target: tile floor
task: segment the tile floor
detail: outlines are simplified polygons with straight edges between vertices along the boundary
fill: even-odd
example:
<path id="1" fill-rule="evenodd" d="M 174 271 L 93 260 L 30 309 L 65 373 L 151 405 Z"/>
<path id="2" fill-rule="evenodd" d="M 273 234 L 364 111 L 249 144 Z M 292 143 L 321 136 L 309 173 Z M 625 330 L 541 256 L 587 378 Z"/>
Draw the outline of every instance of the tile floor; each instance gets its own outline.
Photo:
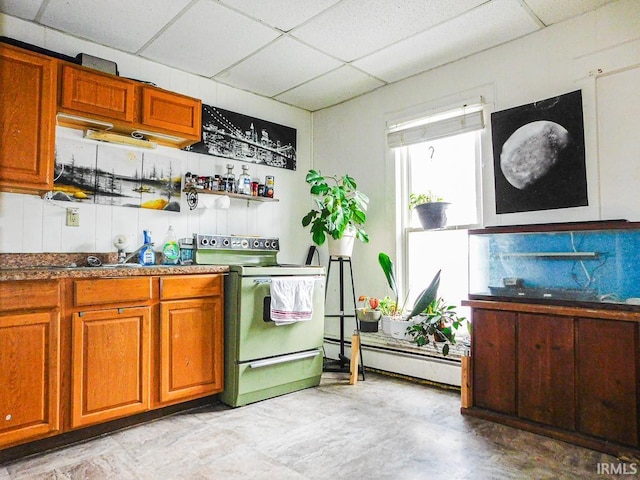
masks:
<path id="1" fill-rule="evenodd" d="M 368 373 L 367 380 L 350 387 L 346 374 L 324 374 L 321 386 L 235 409 L 219 404 L 179 414 L 101 437 L 94 440 L 0 466 L 0 480 L 34 479 L 223 479 L 296 479 L 498 479 L 565 479 L 609 478 L 598 474 L 598 462 L 620 464 L 614 457 L 489 422 L 462 416 L 459 412 L 459 392 L 444 390 L 378 374 Z"/>

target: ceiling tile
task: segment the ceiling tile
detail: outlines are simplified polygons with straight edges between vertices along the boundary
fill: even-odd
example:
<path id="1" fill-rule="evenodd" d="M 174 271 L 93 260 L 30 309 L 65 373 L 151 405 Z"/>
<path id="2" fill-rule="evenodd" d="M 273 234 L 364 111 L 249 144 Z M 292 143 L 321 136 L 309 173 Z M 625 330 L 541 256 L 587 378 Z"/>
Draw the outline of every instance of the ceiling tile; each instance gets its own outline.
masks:
<path id="1" fill-rule="evenodd" d="M 40 7 L 44 0 L 0 0 L 0 12 L 14 16 L 30 20 L 33 20 L 36 16 Z"/>
<path id="2" fill-rule="evenodd" d="M 616 0 L 524 0 L 534 13 L 542 20 L 545 25 L 550 25 L 589 12 Z"/>
<path id="3" fill-rule="evenodd" d="M 527 34 L 540 28 L 538 24 L 519 3 L 511 0 L 495 0 L 470 12 L 376 53 L 357 61 L 353 65 L 371 74 L 388 82 L 393 82 L 497 45 Z"/>
<path id="4" fill-rule="evenodd" d="M 41 23 L 62 31 L 108 46 L 130 52 L 136 52 L 189 3 L 190 0 L 138 0 L 134 2 L 127 0 L 116 0 L 89 2 L 81 0 L 50 0 L 41 19 Z"/>
<path id="5" fill-rule="evenodd" d="M 228 5 L 242 12 L 267 24 L 286 32 L 306 21 L 340 0 L 270 0 L 266 2 L 263 0 L 221 0 L 221 3 Z"/>
<path id="6" fill-rule="evenodd" d="M 141 55 L 156 61 L 191 72 L 211 77 L 232 65 L 273 40 L 279 35 L 276 31 L 250 19 L 219 4 L 208 0 L 200 0 L 142 51 Z"/>
<path id="7" fill-rule="evenodd" d="M 340 66 L 341 62 L 310 48 L 294 39 L 284 37 L 277 40 L 267 47 L 225 72 L 215 77 L 215 79 L 233 86 L 267 96 L 272 96 L 301 84 Z"/>
<path id="8" fill-rule="evenodd" d="M 359 0 L 346 0 L 316 19 L 292 32 L 297 38 L 329 54 L 348 62 L 373 52 L 392 43 L 406 38 L 429 27 L 455 16 L 486 1 L 487 0 L 458 0 L 454 2 L 446 0 L 369 0 L 365 3 Z"/>
<path id="9" fill-rule="evenodd" d="M 308 110 L 313 111 L 333 105 L 373 90 L 384 83 L 349 66 L 344 66 L 325 75 L 275 97 L 278 100 L 295 105 Z"/>

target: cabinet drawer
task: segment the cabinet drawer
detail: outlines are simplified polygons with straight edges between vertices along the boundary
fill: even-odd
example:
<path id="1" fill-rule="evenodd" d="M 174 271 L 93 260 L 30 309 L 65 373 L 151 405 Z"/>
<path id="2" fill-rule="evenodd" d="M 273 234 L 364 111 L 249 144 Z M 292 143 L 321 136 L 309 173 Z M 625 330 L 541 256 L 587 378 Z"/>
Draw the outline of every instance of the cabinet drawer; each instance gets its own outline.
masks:
<path id="1" fill-rule="evenodd" d="M 78 67 L 62 65 L 62 89 L 60 104 L 62 108 L 128 122 L 133 122 L 135 118 L 135 82 L 114 76 L 86 70 Z"/>
<path id="2" fill-rule="evenodd" d="M 200 139 L 201 119 L 201 101 L 196 99 L 178 94 L 173 92 L 169 92 L 154 88 L 142 86 L 142 114 L 141 123 L 151 127 L 156 127 L 173 132 L 177 132 Z"/>
<path id="3" fill-rule="evenodd" d="M 152 298 L 152 281 L 151 277 L 138 277 L 134 278 L 117 278 L 78 280 L 74 281 L 74 306 L 87 306 L 142 301 L 146 301 Z"/>
<path id="4" fill-rule="evenodd" d="M 37 309 L 42 308 L 58 308 L 60 300 L 60 291 L 59 282 L 55 280 L 44 280 L 40 281 L 30 281 L 0 282 L 0 311 Z"/>
<path id="5" fill-rule="evenodd" d="M 177 299 L 181 299 L 222 295 L 222 275 L 217 274 L 209 275 L 193 275 L 169 276 L 161 278 L 160 296 L 162 300 Z"/>

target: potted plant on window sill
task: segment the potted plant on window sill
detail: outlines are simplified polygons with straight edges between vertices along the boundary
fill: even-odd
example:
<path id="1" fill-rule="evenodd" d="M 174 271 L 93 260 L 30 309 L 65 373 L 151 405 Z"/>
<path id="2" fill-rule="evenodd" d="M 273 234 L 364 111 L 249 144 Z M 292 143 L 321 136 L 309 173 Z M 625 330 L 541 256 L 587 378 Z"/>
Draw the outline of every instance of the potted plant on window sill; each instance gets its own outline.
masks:
<path id="1" fill-rule="evenodd" d="M 364 305 L 356 310 L 356 315 L 360 323 L 360 332 L 378 332 L 378 324 L 381 317 L 382 313 L 379 307 L 380 303 L 378 299 L 374 297 L 360 296 L 358 300 Z"/>
<path id="2" fill-rule="evenodd" d="M 443 201 L 442 197 L 435 195 L 431 191 L 422 194 L 411 193 L 409 199 L 409 209 L 415 209 L 423 229 L 430 230 L 446 227 L 447 219 L 446 211 L 450 203 Z"/>
<path id="3" fill-rule="evenodd" d="M 383 332 L 395 338 L 410 340 L 413 338 L 409 335 L 410 328 L 420 320 L 414 318 L 428 307 L 436 298 L 440 280 L 440 271 L 438 271 L 427 288 L 422 291 L 416 300 L 412 309 L 408 314 L 403 314 L 403 307 L 398 305 L 398 291 L 395 273 L 395 267 L 389 256 L 385 253 L 381 252 L 378 257 L 379 262 L 389 285 L 395 295 L 395 301 L 388 296 L 383 299 L 380 303 L 380 308 L 382 312 L 382 320 Z"/>
<path id="4" fill-rule="evenodd" d="M 411 339 L 419 346 L 423 346 L 432 343 L 437 351 L 440 344 L 443 356 L 447 356 L 450 349 L 450 345 L 456 344 L 455 334 L 466 318 L 458 316 L 455 305 L 449 305 L 440 297 L 431 302 L 417 317 L 418 321 L 409 327 L 407 332 Z"/>
<path id="5" fill-rule="evenodd" d="M 310 192 L 316 204 L 316 208 L 311 210 L 303 217 L 302 222 L 303 228 L 311 225 L 312 241 L 320 247 L 329 238 L 329 252 L 330 256 L 351 257 L 354 239 L 358 239 L 364 243 L 368 243 L 369 238 L 363 226 L 367 218 L 366 214 L 369 198 L 363 193 L 357 190 L 357 185 L 354 179 L 346 173 L 343 177 L 331 176 L 323 177 L 320 172 L 312 169 L 307 174 L 305 180 L 311 187 Z M 329 187 L 327 179 L 334 183 Z"/>

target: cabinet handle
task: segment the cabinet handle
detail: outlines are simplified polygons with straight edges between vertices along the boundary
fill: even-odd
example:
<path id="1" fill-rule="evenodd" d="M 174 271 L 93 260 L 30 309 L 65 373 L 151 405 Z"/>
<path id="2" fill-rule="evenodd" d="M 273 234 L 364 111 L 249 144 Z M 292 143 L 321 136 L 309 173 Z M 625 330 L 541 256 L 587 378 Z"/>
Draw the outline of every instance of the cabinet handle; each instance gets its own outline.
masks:
<path id="1" fill-rule="evenodd" d="M 122 308 L 118 308 L 118 313 L 121 314 L 123 313 L 124 309 Z"/>

